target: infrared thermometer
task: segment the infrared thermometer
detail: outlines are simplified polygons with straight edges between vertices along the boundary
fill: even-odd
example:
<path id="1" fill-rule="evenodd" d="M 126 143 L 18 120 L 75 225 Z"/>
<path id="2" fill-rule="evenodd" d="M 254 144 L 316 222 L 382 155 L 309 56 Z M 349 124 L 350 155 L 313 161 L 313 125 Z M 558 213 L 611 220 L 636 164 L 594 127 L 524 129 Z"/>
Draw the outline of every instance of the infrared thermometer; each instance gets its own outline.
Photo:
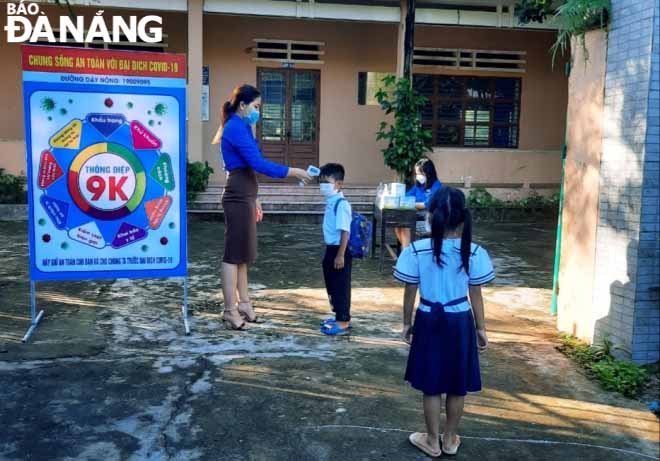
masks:
<path id="1" fill-rule="evenodd" d="M 318 177 L 320 174 L 320 169 L 317 167 L 310 165 L 307 170 L 306 170 L 309 175 L 313 177 Z M 299 184 L 300 187 L 304 187 L 305 183 L 302 181 L 300 181 Z"/>

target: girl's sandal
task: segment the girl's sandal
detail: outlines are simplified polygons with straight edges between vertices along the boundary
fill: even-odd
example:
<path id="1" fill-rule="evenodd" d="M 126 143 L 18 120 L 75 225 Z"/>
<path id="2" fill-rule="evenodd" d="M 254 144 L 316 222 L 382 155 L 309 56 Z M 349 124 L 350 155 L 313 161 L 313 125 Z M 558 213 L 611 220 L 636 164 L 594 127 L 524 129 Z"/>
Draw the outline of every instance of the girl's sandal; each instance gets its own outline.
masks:
<path id="1" fill-rule="evenodd" d="M 427 442 L 428 434 L 426 433 L 415 432 L 410 435 L 408 439 L 411 444 L 427 455 L 433 458 L 441 457 L 443 450 L 439 448 L 436 452 L 429 446 Z"/>
<path id="2" fill-rule="evenodd" d="M 223 323 L 226 329 L 238 331 L 244 331 L 246 324 L 239 312 L 236 306 L 232 308 L 225 308 L 223 315 Z"/>
<path id="3" fill-rule="evenodd" d="M 453 456 L 457 455 L 459 449 L 461 445 L 461 441 L 460 437 L 456 434 L 456 439 L 457 443 L 456 446 L 450 449 L 446 443 L 444 441 L 444 434 L 441 434 L 440 440 L 442 445 L 442 450 L 446 455 Z"/>
<path id="4" fill-rule="evenodd" d="M 259 324 L 265 322 L 261 318 L 256 315 L 250 301 L 246 302 L 239 302 L 238 306 L 238 310 L 240 314 L 247 322 Z"/>

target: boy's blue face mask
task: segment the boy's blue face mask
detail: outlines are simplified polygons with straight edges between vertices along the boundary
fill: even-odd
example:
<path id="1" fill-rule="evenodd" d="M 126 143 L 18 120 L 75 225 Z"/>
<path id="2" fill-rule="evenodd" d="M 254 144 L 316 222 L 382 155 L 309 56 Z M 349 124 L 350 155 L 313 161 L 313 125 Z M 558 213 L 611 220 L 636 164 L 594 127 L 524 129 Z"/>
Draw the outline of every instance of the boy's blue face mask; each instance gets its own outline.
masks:
<path id="1" fill-rule="evenodd" d="M 247 117 L 247 120 L 250 125 L 254 125 L 258 122 L 260 117 L 260 113 L 257 109 L 253 109 L 249 114 Z"/>

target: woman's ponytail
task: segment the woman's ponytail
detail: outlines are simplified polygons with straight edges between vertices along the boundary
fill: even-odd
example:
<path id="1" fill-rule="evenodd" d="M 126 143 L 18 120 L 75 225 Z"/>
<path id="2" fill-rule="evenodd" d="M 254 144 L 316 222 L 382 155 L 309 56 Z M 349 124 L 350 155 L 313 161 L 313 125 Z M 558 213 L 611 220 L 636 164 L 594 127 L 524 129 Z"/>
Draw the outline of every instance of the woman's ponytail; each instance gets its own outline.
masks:
<path id="1" fill-rule="evenodd" d="M 229 119 L 236 108 L 232 108 L 232 104 L 230 101 L 226 101 L 223 105 L 221 115 L 220 113 L 221 119 L 220 126 L 223 127 Z"/>
<path id="2" fill-rule="evenodd" d="M 220 123 L 215 135 L 212 141 L 212 144 L 218 144 L 220 143 L 224 126 L 231 116 L 234 111 L 232 111 L 232 104 L 230 101 L 226 101 L 223 105 L 221 111 L 219 115 Z"/>
<path id="3" fill-rule="evenodd" d="M 223 105 L 219 115 L 220 124 L 212 141 L 212 144 L 219 144 L 221 140 L 223 129 L 226 123 L 232 115 L 232 104 L 230 101 L 226 101 Z"/>
<path id="4" fill-rule="evenodd" d="M 231 117 L 238 109 L 241 103 L 248 104 L 252 103 L 256 98 L 260 97 L 260 92 L 253 86 L 245 84 L 237 87 L 233 90 L 231 99 L 223 104 L 222 109 L 219 115 L 220 122 L 216 133 L 212 141 L 212 144 L 219 144 L 221 140 L 224 127 Z"/>

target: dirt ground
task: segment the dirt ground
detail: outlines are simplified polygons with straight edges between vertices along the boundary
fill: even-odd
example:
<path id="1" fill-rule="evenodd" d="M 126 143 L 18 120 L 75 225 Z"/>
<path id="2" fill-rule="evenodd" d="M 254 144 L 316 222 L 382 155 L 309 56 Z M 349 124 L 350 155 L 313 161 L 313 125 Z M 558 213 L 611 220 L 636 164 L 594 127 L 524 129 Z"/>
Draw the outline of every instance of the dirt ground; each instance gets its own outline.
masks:
<path id="1" fill-rule="evenodd" d="M 356 262 L 353 295 L 354 335 L 331 339 L 318 334 L 318 321 L 328 315 L 327 297 L 321 283 L 319 229 L 296 226 L 266 226 L 261 229 L 260 260 L 250 273 L 255 307 L 268 320 L 246 332 L 227 332 L 221 322 L 222 293 L 218 275 L 222 245 L 214 243 L 222 231 L 217 223 L 191 223 L 190 232 L 190 294 L 192 334 L 185 337 L 179 313 L 183 284 L 177 280 L 111 280 L 39 284 L 38 303 L 47 313 L 29 345 L 19 343 L 28 325 L 27 249 L 24 224 L 0 223 L 0 358 L 0 460 L 421 460 L 426 458 L 406 442 L 410 432 L 424 429 L 420 395 L 402 381 L 408 347 L 399 340 L 402 288 L 387 274 L 379 274 L 373 261 Z M 535 238 L 551 234 L 551 228 L 519 238 L 529 243 L 525 254 L 519 254 L 520 240 L 507 250 L 494 233 L 507 231 L 495 229 L 481 235 L 499 270 L 495 285 L 485 290 L 491 349 L 481 356 L 483 391 L 469 396 L 461 429 L 463 445 L 457 459 L 614 460 L 659 459 L 659 421 L 642 403 L 604 391 L 554 348 L 557 344 L 554 319 L 547 314 L 549 302 L 548 276 L 552 242 L 537 245 Z"/>

